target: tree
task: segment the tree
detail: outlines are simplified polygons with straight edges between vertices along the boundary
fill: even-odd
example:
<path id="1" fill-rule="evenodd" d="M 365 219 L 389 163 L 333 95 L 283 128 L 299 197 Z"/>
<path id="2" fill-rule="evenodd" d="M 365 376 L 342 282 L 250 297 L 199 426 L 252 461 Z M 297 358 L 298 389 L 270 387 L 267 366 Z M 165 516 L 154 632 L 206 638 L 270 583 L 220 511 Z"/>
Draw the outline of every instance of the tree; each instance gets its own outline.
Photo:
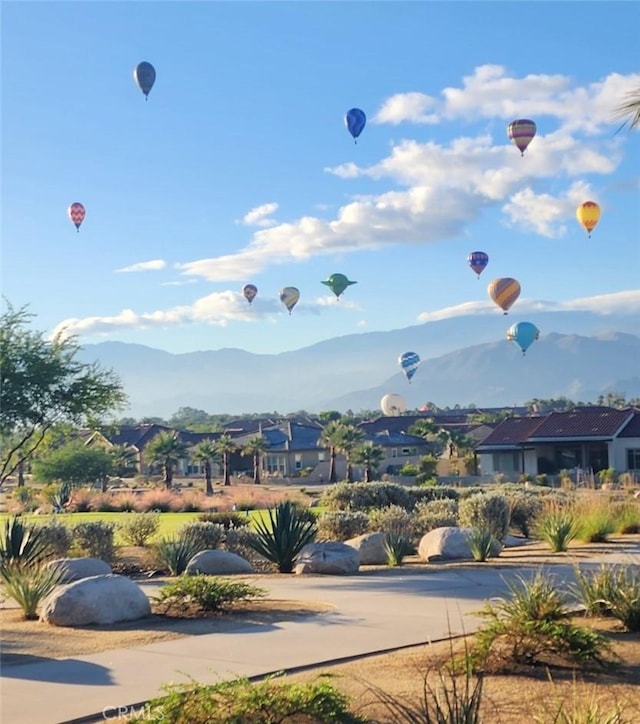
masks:
<path id="1" fill-rule="evenodd" d="M 353 451 L 353 459 L 354 463 L 364 466 L 364 482 L 367 483 L 371 482 L 372 476 L 372 470 L 376 472 L 385 456 L 384 448 L 371 442 L 364 442 Z"/>
<path id="2" fill-rule="evenodd" d="M 218 461 L 220 457 L 214 440 L 210 439 L 204 439 L 198 443 L 191 449 L 190 454 L 192 460 L 203 463 L 205 468 L 205 487 L 206 495 L 213 495 L 212 476 L 212 461 Z"/>
<path id="3" fill-rule="evenodd" d="M 223 467 L 223 482 L 224 486 L 231 486 L 229 463 L 230 455 L 237 450 L 237 446 L 229 434 L 222 434 L 215 443 L 215 447 L 218 454 L 222 455 Z"/>
<path id="4" fill-rule="evenodd" d="M 19 467 L 32 457 L 51 428 L 61 422 L 84 426 L 124 406 L 126 398 L 120 382 L 112 370 L 101 369 L 97 363 L 88 364 L 78 361 L 76 357 L 81 348 L 76 343 L 74 337 L 64 337 L 61 332 L 48 341 L 42 333 L 29 329 L 30 314 L 23 308 L 16 311 L 9 303 L 0 318 L 0 486 Z"/>
<path id="5" fill-rule="evenodd" d="M 145 448 L 144 455 L 148 462 L 153 465 L 158 464 L 162 465 L 163 473 L 163 481 L 167 489 L 171 490 L 174 470 L 180 459 L 187 457 L 187 449 L 185 445 L 175 432 L 165 432 L 163 431 L 154 436 Z"/>
<path id="6" fill-rule="evenodd" d="M 449 444 L 449 433 L 431 418 L 425 418 L 415 422 L 408 430 L 409 434 L 422 438 L 431 445 L 434 454 L 441 455 L 444 450 L 445 445 Z"/>
<path id="7" fill-rule="evenodd" d="M 251 456 L 253 459 L 253 476 L 254 484 L 259 485 L 261 482 L 260 478 L 261 458 L 264 452 L 268 449 L 269 445 L 268 441 L 264 436 L 260 435 L 250 439 L 243 448 L 241 454 L 244 456 Z"/>
<path id="8" fill-rule="evenodd" d="M 336 473 L 336 460 L 337 450 L 344 427 L 343 423 L 335 420 L 330 422 L 324 427 L 319 440 L 321 444 L 329 448 L 330 454 L 329 483 L 333 484 L 337 482 Z"/>
<path id="9" fill-rule="evenodd" d="M 137 453 L 135 449 L 126 445 L 115 445 L 109 450 L 113 463 L 113 473 L 119 477 L 129 477 L 135 474 L 137 470 Z"/>
<path id="10" fill-rule="evenodd" d="M 99 482 L 104 493 L 109 475 L 113 473 L 114 463 L 110 452 L 102 447 L 89 447 L 80 441 L 74 441 L 34 459 L 32 466 L 33 477 L 39 482 L 48 483 L 56 481 L 68 482 L 74 487 L 85 484 L 92 484 Z"/>
<path id="11" fill-rule="evenodd" d="M 348 483 L 353 483 L 352 455 L 354 450 L 363 442 L 364 434 L 362 431 L 351 425 L 343 425 L 343 428 L 338 438 L 336 447 L 337 451 L 345 455 L 347 464 L 346 475 Z"/>
<path id="12" fill-rule="evenodd" d="M 341 412 L 334 410 L 330 410 L 328 411 L 320 411 L 317 416 L 320 421 L 324 423 L 328 423 L 334 421 L 338 421 L 342 416 Z"/>
<path id="13" fill-rule="evenodd" d="M 621 128 L 628 124 L 630 130 L 637 129 L 640 125 L 640 88 L 638 88 L 626 94 L 626 99 L 615 108 L 614 112 L 614 116 L 623 120 Z"/>

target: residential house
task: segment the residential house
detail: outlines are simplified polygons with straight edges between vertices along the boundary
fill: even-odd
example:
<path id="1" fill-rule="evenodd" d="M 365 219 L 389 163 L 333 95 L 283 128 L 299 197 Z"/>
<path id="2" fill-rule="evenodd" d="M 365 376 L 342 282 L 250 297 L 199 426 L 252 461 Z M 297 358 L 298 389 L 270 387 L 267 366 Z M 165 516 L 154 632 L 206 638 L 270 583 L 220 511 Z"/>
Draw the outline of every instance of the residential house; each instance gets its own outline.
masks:
<path id="1" fill-rule="evenodd" d="M 477 448 L 483 474 L 491 475 L 495 473 L 536 475 L 544 473 L 556 474 L 565 469 L 595 473 L 611 467 L 620 472 L 640 472 L 640 411 L 632 408 L 620 409 L 597 406 L 575 407 L 566 412 L 553 412 L 547 415 L 507 419 L 498 425 L 495 429 Z"/>

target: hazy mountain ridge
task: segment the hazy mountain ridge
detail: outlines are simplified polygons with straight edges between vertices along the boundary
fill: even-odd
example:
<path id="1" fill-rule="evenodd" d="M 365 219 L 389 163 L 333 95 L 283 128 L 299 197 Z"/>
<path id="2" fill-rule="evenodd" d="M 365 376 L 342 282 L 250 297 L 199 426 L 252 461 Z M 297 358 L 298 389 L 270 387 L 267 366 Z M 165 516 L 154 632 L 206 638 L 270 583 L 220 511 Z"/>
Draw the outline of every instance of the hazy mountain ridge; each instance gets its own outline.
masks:
<path id="1" fill-rule="evenodd" d="M 526 315 L 543 332 L 524 358 L 515 345 L 505 340 L 505 329 L 520 317 L 503 315 L 454 318 L 386 332 L 367 332 L 329 339 L 298 350 L 274 354 L 257 354 L 233 348 L 176 354 L 136 344 L 109 342 L 85 346 L 79 355 L 84 361 L 97 361 L 118 373 L 130 398 L 130 416 L 169 416 L 182 406 L 191 406 L 212 413 L 239 413 L 264 411 L 377 408 L 381 395 L 394 390 L 404 395 L 410 408 L 430 400 L 441 406 L 472 403 L 479 405 L 510 405 L 536 397 L 568 396 L 585 400 L 614 389 L 634 397 L 637 393 L 618 387 L 622 379 L 635 389 L 640 382 L 640 337 L 625 332 L 638 332 L 638 317 L 619 315 L 605 317 L 586 312 L 562 312 Z M 397 364 L 398 355 L 407 350 L 417 351 L 423 361 L 411 384 L 407 383 Z M 573 327 L 573 334 L 560 333 Z"/>

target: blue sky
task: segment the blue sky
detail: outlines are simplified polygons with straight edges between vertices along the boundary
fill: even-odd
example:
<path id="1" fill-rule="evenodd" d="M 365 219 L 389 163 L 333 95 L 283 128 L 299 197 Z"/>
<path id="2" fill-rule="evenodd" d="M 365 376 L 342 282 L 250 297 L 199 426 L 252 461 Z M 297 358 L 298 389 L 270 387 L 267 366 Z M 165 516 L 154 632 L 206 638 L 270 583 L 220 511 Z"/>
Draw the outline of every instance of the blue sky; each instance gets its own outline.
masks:
<path id="1" fill-rule="evenodd" d="M 175 352 L 232 347 L 273 354 L 344 334 L 390 329 L 461 314 L 476 314 L 479 322 L 502 312 L 488 300 L 486 286 L 494 277 L 516 277 L 523 291 L 508 320 L 520 321 L 531 308 L 640 312 L 638 224 L 640 151 L 637 132 L 619 131 L 611 110 L 640 84 L 636 33 L 640 17 L 637 3 L 449 2 L 190 3 L 186 2 L 4 2 L 2 29 L 2 293 L 15 306 L 30 305 L 38 329 L 76 333 L 81 343 L 115 340 L 145 344 Z M 510 120 L 530 117 L 539 129 L 523 158 L 505 134 Z M 603 215 L 590 240 L 575 219 L 576 206 L 587 199 L 599 202 Z M 154 64 L 158 76 L 147 103 L 132 79 L 133 68 L 143 59 Z M 356 146 L 342 120 L 350 107 L 362 107 L 369 121 Z M 337 302 L 321 281 L 336 271 L 358 281 Z M 466 264 L 468 252 L 486 251 L 491 259 L 479 282 Z M 298 286 L 301 300 L 289 316 L 277 297 L 282 286 Z M 68 205 L 82 201 L 88 214 L 78 234 L 66 215 Z M 246 282 L 260 290 L 251 308 L 239 293 Z"/>

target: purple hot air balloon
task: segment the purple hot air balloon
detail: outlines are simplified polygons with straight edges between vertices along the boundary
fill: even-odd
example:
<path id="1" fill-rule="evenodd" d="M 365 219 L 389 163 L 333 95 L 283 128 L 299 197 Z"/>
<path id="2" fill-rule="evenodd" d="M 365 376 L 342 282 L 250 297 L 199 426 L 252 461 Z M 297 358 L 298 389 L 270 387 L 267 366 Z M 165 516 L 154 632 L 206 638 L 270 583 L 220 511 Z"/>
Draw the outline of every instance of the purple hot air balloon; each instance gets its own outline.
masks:
<path id="1" fill-rule="evenodd" d="M 508 136 L 520 150 L 522 157 L 526 149 L 535 136 L 537 129 L 535 122 L 528 119 L 518 119 L 510 123 L 507 130 Z"/>
<path id="2" fill-rule="evenodd" d="M 480 278 L 480 275 L 485 268 L 488 264 L 489 260 L 489 256 L 484 252 L 480 251 L 476 251 L 469 254 L 467 259 L 468 263 L 472 270 L 476 273 L 478 278 Z"/>

